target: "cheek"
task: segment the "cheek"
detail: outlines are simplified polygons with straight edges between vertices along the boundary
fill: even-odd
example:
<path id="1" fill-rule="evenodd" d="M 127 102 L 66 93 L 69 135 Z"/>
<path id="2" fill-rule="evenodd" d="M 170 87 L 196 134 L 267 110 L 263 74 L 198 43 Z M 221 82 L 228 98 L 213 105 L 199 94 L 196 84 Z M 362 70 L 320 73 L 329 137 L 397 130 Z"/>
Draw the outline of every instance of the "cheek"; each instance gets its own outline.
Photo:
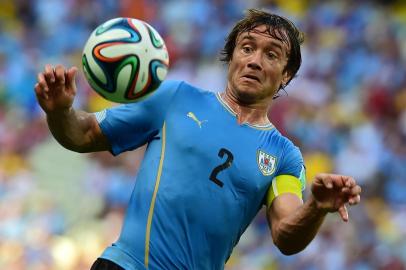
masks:
<path id="1" fill-rule="evenodd" d="M 269 71 L 269 77 L 273 80 L 281 81 L 283 78 L 283 69 L 282 65 L 278 64 L 274 64 L 276 65 L 271 66 Z"/>
<path id="2" fill-rule="evenodd" d="M 231 65 L 228 67 L 227 78 L 230 82 L 231 81 L 233 77 L 234 73 Z"/>
<path id="3" fill-rule="evenodd" d="M 238 67 L 237 66 L 235 63 L 230 63 L 228 69 L 228 79 L 236 78 L 237 76 Z"/>

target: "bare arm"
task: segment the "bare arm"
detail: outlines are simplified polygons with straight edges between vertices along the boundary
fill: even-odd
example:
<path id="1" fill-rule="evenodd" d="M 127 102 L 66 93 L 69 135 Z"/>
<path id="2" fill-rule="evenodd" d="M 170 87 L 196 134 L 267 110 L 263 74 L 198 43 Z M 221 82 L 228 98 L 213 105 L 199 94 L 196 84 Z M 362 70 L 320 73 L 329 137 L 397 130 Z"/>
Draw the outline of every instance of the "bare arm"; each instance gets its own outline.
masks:
<path id="1" fill-rule="evenodd" d="M 301 200 L 295 195 L 288 193 L 276 197 L 267 212 L 268 222 L 270 223 L 273 240 L 276 246 L 280 249 L 283 254 L 288 255 L 294 254 L 301 251 L 313 240 L 319 229 L 327 213 L 338 211 L 341 217 L 344 221 L 348 221 L 348 213 L 345 204 L 348 203 L 352 205 L 359 203 L 360 197 L 361 189 L 351 177 L 327 174 L 318 174 L 311 187 L 312 194 L 308 200 L 303 204 Z"/>
<path id="2" fill-rule="evenodd" d="M 72 106 L 76 91 L 75 76 L 78 68 L 73 67 L 67 70 L 63 66 L 59 65 L 54 69 L 51 65 L 46 65 L 44 72 L 38 74 L 38 82 L 35 86 L 35 90 L 38 102 L 46 114 L 49 128 L 54 137 L 61 145 L 70 150 L 78 152 L 89 152 L 109 150 L 110 148 L 109 142 L 101 130 L 94 115 L 83 111 L 75 111 Z"/>
<path id="3" fill-rule="evenodd" d="M 288 193 L 277 196 L 268 211 L 268 220 L 271 220 L 271 229 L 272 237 L 276 246 L 286 255 L 294 254 L 302 250 L 312 241 L 321 225 L 327 212 L 322 210 L 317 209 L 314 199 L 310 198 L 305 204 L 302 204 L 301 200 L 295 195 Z"/>
<path id="4" fill-rule="evenodd" d="M 76 111 L 72 108 L 66 111 L 51 114 L 47 114 L 47 120 L 49 128 L 54 137 L 61 145 L 70 150 L 83 153 L 109 150 L 110 146 L 108 140 L 102 132 L 94 115 L 83 111 Z"/>

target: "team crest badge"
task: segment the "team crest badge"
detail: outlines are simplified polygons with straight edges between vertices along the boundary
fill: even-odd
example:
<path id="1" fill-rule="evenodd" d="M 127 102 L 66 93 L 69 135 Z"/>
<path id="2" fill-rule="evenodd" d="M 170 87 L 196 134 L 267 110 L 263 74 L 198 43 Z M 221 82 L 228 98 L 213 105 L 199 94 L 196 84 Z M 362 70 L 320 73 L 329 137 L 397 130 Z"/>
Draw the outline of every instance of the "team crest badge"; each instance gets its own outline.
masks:
<path id="1" fill-rule="evenodd" d="M 268 176 L 274 173 L 276 166 L 276 158 L 272 156 L 261 150 L 258 150 L 257 153 L 257 163 L 260 170 L 263 175 Z"/>

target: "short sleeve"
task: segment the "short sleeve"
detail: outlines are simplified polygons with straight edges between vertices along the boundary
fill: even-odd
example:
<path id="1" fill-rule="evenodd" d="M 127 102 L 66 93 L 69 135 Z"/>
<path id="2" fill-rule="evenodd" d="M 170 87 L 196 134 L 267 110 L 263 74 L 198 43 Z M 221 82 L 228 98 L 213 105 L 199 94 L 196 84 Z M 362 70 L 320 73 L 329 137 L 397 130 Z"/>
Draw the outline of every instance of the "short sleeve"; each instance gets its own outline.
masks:
<path id="1" fill-rule="evenodd" d="M 158 134 L 163 125 L 167 113 L 174 97 L 178 91 L 182 82 L 176 81 L 164 81 L 159 88 L 150 95 L 140 101 L 128 104 L 124 104 L 94 113 L 102 131 L 107 137 L 112 147 L 111 152 L 116 155 L 122 152 L 135 149 L 145 144 Z"/>
<path id="2" fill-rule="evenodd" d="M 280 168 L 279 168 L 276 176 L 281 175 L 290 175 L 295 177 L 299 179 L 302 191 L 305 189 L 306 183 L 305 171 L 305 167 L 303 159 L 301 152 L 299 148 L 295 146 L 290 141 L 285 148 L 283 159 Z"/>
<path id="3" fill-rule="evenodd" d="M 291 193 L 297 196 L 302 200 L 302 193 L 305 188 L 306 184 L 306 177 L 305 168 L 302 155 L 298 147 L 294 146 L 290 141 L 285 148 L 284 155 L 281 164 L 281 166 L 278 170 L 277 174 L 273 179 L 267 193 L 265 200 L 267 206 L 269 207 L 274 199 L 278 196 L 285 193 Z"/>

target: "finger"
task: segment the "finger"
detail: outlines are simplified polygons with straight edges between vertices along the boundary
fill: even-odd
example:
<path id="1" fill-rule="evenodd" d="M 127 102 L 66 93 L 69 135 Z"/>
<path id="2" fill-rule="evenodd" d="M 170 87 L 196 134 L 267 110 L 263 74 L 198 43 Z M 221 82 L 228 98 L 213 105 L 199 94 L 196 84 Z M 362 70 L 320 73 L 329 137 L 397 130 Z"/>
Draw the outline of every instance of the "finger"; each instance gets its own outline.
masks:
<path id="1" fill-rule="evenodd" d="M 34 88 L 36 95 L 41 95 L 42 92 L 40 87 L 39 84 L 40 83 L 36 83 L 34 87 Z"/>
<path id="2" fill-rule="evenodd" d="M 55 81 L 55 76 L 53 67 L 51 65 L 47 64 L 46 66 L 45 64 L 45 71 L 44 73 L 45 77 L 49 83 L 54 83 Z"/>
<path id="3" fill-rule="evenodd" d="M 361 187 L 359 185 L 355 185 L 355 186 L 350 188 L 348 187 L 344 187 L 340 190 L 344 193 L 351 196 L 355 196 L 361 194 Z"/>
<path id="4" fill-rule="evenodd" d="M 48 94 L 41 88 L 39 83 L 36 83 L 34 87 L 34 88 L 37 98 L 42 99 L 48 99 Z"/>
<path id="5" fill-rule="evenodd" d="M 67 70 L 66 75 L 66 84 L 71 86 L 75 81 L 75 80 L 77 73 L 78 70 L 77 67 L 71 67 L 71 68 Z"/>
<path id="6" fill-rule="evenodd" d="M 351 188 L 351 195 L 357 195 L 361 194 L 362 188 L 358 185 L 357 185 Z"/>
<path id="7" fill-rule="evenodd" d="M 48 92 L 49 90 L 48 86 L 43 73 L 38 73 L 37 77 L 37 81 L 39 85 L 39 86 L 43 91 Z"/>
<path id="8" fill-rule="evenodd" d="M 332 180 L 329 174 L 317 174 L 315 178 L 319 180 L 325 187 L 329 189 L 333 188 L 333 185 Z"/>
<path id="9" fill-rule="evenodd" d="M 359 203 L 360 203 L 361 197 L 360 199 L 360 195 L 358 195 L 351 197 L 350 199 L 349 197 L 348 203 L 351 205 L 355 205 Z"/>
<path id="10" fill-rule="evenodd" d="M 329 175 L 332 180 L 333 185 L 338 188 L 345 187 L 351 188 L 356 185 L 356 182 L 353 177 L 342 175 L 331 174 Z"/>
<path id="11" fill-rule="evenodd" d="M 322 180 L 326 187 L 330 188 L 334 187 L 339 188 L 341 188 L 346 185 L 345 184 L 347 180 L 349 177 L 347 176 L 335 174 L 329 174 L 321 173 L 323 174 L 319 174 L 320 179 Z M 331 185 L 329 184 L 327 183 L 331 183 Z M 332 187 L 329 187 L 330 186 Z"/>
<path id="12" fill-rule="evenodd" d="M 349 220 L 349 217 L 347 209 L 345 205 L 342 205 L 338 210 L 339 213 L 343 221 L 346 222 Z"/>
<path id="13" fill-rule="evenodd" d="M 343 176 L 344 185 L 348 187 L 352 187 L 356 185 L 356 183 L 355 179 L 349 176 Z"/>
<path id="14" fill-rule="evenodd" d="M 55 69 L 56 84 L 57 82 L 60 85 L 64 85 L 65 83 L 65 70 L 64 66 L 60 65 L 57 65 Z"/>

